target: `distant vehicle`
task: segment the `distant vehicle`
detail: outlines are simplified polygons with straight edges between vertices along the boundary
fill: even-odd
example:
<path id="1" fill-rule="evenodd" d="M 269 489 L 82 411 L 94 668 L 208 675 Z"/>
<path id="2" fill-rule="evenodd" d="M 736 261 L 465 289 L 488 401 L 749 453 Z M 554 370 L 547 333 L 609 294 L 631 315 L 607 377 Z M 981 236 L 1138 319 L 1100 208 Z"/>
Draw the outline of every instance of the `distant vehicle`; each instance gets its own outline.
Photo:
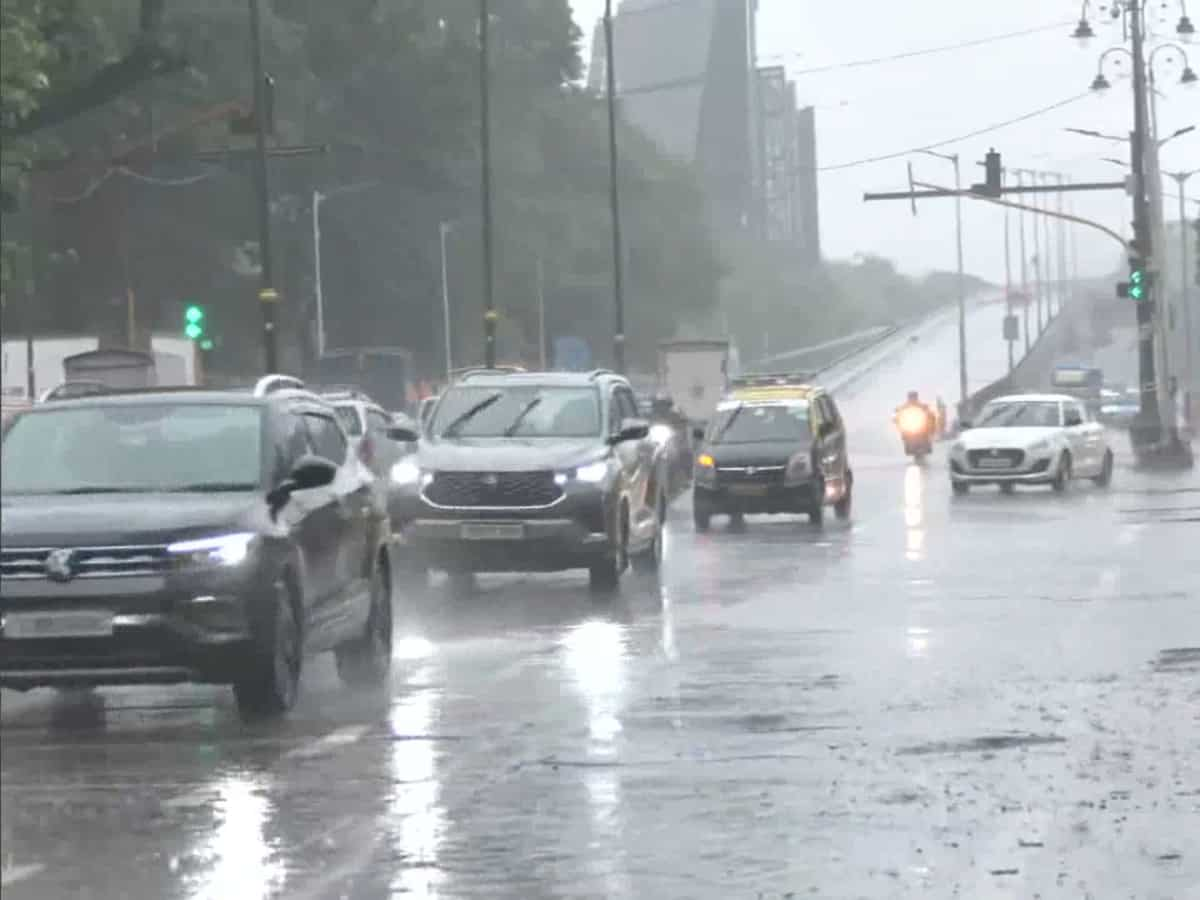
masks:
<path id="1" fill-rule="evenodd" d="M 660 343 L 658 354 L 658 378 L 659 392 L 672 398 L 676 407 L 694 426 L 708 423 L 728 385 L 730 345 L 726 340 L 681 340 Z"/>
<path id="2" fill-rule="evenodd" d="M 1101 403 L 1101 395 L 1104 385 L 1103 372 L 1100 368 L 1070 365 L 1063 365 L 1055 368 L 1051 375 L 1051 387 L 1054 392 L 1067 395 L 1082 401 L 1094 415 L 1098 414 Z"/>
<path id="3" fill-rule="evenodd" d="M 44 402 L 110 393 L 114 389 L 99 381 L 85 380 L 83 381 L 68 381 L 46 391 L 41 396 L 39 402 Z"/>
<path id="4" fill-rule="evenodd" d="M 391 537 L 384 503 L 371 488 L 372 478 L 352 455 L 333 408 L 318 397 L 275 378 L 251 391 L 141 391 L 85 397 L 40 405 L 20 415 L 3 434 L 2 541 L 0 548 L 0 686 L 15 688 L 181 682 L 232 683 L 240 710 L 251 717 L 281 714 L 295 703 L 304 654 L 333 649 L 342 680 L 355 686 L 385 683 L 391 660 Z"/>
<path id="5" fill-rule="evenodd" d="M 1090 414 L 1080 399 L 1064 394 L 1024 394 L 1000 397 L 986 404 L 973 422 L 963 422 L 964 431 L 951 447 L 949 467 L 951 483 L 955 494 L 966 494 L 973 486 L 994 484 L 1010 494 L 1017 485 L 1050 485 L 1057 492 L 1065 491 L 1073 479 L 1088 478 L 1104 488 L 1112 482 L 1114 458 L 1103 428 Z"/>
<path id="6" fill-rule="evenodd" d="M 407 350 L 395 347 L 370 347 L 327 351 L 315 364 L 315 373 L 307 380 L 314 385 L 354 385 L 375 400 L 385 409 L 406 409 L 409 403 L 408 394 L 412 372 L 411 355 Z"/>
<path id="7" fill-rule="evenodd" d="M 604 593 L 615 591 L 628 564 L 645 573 L 657 572 L 662 558 L 662 531 L 667 502 L 665 476 L 627 380 L 613 373 L 504 373 L 485 371 L 463 376 L 442 394 L 415 454 L 394 465 L 391 478 L 403 494 L 393 500 L 393 519 L 416 565 L 449 572 L 457 590 L 466 588 L 475 572 L 589 570 L 592 589 Z"/>
<path id="8" fill-rule="evenodd" d="M 1102 390 L 1098 418 L 1103 423 L 1114 427 L 1125 428 L 1130 426 L 1140 411 L 1140 394 L 1137 388 L 1125 388 L 1107 387 Z"/>
<path id="9" fill-rule="evenodd" d="M 395 423 L 392 415 L 368 395 L 352 387 L 322 390 L 321 397 L 334 408 L 349 439 L 351 451 L 379 478 L 385 478 L 391 467 L 404 453 L 403 446 L 388 437 Z"/>
<path id="10" fill-rule="evenodd" d="M 698 429 L 693 484 L 694 525 L 699 532 L 708 530 L 713 515 L 727 514 L 734 523 L 740 523 L 747 514 L 805 513 L 813 524 L 822 524 L 825 505 L 832 505 L 838 518 L 844 520 L 851 516 L 853 475 L 849 460 L 845 424 L 831 395 L 802 376 L 768 375 L 735 378 L 731 392 L 722 400 L 706 433 Z"/>

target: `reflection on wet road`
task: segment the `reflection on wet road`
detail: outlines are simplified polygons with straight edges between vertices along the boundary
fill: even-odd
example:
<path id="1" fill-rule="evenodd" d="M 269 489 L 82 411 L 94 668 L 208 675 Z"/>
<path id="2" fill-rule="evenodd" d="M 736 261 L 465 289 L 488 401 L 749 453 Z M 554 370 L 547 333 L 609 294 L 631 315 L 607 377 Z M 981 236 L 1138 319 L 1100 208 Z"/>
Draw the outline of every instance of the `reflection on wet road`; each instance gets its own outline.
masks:
<path id="1" fill-rule="evenodd" d="M 4 695 L 0 845 L 5 899 L 126 898 L 610 897 L 614 898 L 837 897 L 1187 897 L 1200 883 L 1200 579 L 1196 566 L 1200 477 L 1140 475 L 1122 465 L 1112 489 L 950 495 L 940 449 L 924 467 L 906 461 L 890 428 L 890 411 L 909 382 L 927 394 L 954 382 L 951 328 L 935 331 L 844 396 L 857 475 L 854 521 L 814 529 L 800 519 L 751 519 L 744 532 L 692 533 L 686 507 L 672 513 L 662 583 L 630 577 L 612 608 L 596 604 L 579 575 L 483 579 L 477 597 L 456 600 L 438 584 L 401 597 L 395 675 L 389 692 L 359 696 L 342 689 L 326 660 L 307 670 L 302 703 L 285 724 L 241 725 L 226 691 L 209 689 L 125 689 L 73 695 Z"/>

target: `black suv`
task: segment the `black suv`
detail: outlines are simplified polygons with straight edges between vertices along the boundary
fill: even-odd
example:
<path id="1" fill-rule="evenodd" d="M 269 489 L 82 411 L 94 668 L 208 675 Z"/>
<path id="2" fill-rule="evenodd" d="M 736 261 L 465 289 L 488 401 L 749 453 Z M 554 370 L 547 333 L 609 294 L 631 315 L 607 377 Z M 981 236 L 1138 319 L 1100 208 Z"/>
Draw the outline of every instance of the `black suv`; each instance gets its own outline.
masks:
<path id="1" fill-rule="evenodd" d="M 849 463 L 845 425 L 832 397 L 824 389 L 808 384 L 803 376 L 766 375 L 735 378 L 729 394 L 721 401 L 707 433 L 695 434 L 700 446 L 695 460 L 693 498 L 695 528 L 706 531 L 714 514 L 728 514 L 736 524 L 747 514 L 770 513 L 806 513 L 813 524 L 821 524 L 825 505 L 832 505 L 839 520 L 851 517 L 853 473 Z"/>
<path id="2" fill-rule="evenodd" d="M 393 466 L 393 523 L 417 565 L 443 570 L 468 580 L 474 572 L 554 571 L 586 567 L 593 589 L 612 591 L 630 560 L 637 570 L 653 572 L 660 566 L 667 499 L 662 456 L 648 436 L 649 424 L 638 416 L 633 392 L 625 379 L 606 370 L 589 373 L 516 373 L 480 371 L 464 375 L 442 394 L 429 418 L 417 453 Z"/>
<path id="3" fill-rule="evenodd" d="M 0 686 L 15 687 L 193 682 L 232 683 L 242 712 L 263 715 L 282 713 L 294 704 L 303 654 L 334 649 L 341 678 L 355 685 L 381 684 L 388 675 L 391 653 L 390 532 L 382 492 L 372 489 L 372 477 L 352 453 L 332 407 L 286 378 L 265 379 L 251 392 L 158 389 L 57 401 L 23 413 L 7 427 L 3 438 L 2 545 L 0 552 Z"/>

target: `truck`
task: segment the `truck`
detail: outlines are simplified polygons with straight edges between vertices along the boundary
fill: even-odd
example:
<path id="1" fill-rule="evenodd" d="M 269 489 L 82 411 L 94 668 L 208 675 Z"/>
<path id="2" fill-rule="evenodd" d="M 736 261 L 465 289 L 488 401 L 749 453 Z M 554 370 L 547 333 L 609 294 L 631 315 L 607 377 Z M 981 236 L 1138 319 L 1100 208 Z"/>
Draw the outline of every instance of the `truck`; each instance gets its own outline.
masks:
<path id="1" fill-rule="evenodd" d="M 364 347 L 364 348 L 329 350 L 315 362 L 314 371 L 306 380 L 315 389 L 351 386 L 362 390 L 386 409 L 394 412 L 407 411 L 410 405 L 409 387 L 412 370 L 411 353 L 399 347 Z"/>
<path id="2" fill-rule="evenodd" d="M 707 423 L 728 386 L 731 358 L 731 345 L 727 340 L 673 340 L 659 343 L 657 389 L 672 399 L 676 408 L 696 427 Z"/>

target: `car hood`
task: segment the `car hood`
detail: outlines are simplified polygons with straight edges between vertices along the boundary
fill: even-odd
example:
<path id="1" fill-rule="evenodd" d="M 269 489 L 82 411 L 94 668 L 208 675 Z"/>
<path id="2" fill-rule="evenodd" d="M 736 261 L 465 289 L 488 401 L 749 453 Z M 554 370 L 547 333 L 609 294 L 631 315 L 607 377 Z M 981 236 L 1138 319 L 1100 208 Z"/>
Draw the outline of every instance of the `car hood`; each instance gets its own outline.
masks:
<path id="1" fill-rule="evenodd" d="M 963 432 L 959 440 L 964 449 L 1006 448 L 1025 449 L 1041 441 L 1056 438 L 1061 432 L 1059 428 L 1045 427 L 998 427 L 994 428 L 983 427 Z"/>
<path id="2" fill-rule="evenodd" d="M 718 467 L 737 466 L 773 466 L 784 465 L 795 454 L 806 451 L 809 445 L 789 442 L 722 443 L 709 446 L 708 451 L 713 457 Z"/>
<path id="3" fill-rule="evenodd" d="M 178 493 L 145 493 L 101 495 L 11 495 L 3 497 L 0 514 L 3 547 L 105 546 L 157 544 L 233 531 L 257 530 L 267 515 L 266 504 L 259 493 L 232 492 L 204 494 Z"/>
<path id="4" fill-rule="evenodd" d="M 418 463 L 422 469 L 437 471 L 481 471 L 492 472 L 546 470 L 563 470 L 591 462 L 604 455 L 607 449 L 599 438 L 569 439 L 533 439 L 497 438 L 493 439 L 439 439 L 421 443 L 418 452 Z"/>

